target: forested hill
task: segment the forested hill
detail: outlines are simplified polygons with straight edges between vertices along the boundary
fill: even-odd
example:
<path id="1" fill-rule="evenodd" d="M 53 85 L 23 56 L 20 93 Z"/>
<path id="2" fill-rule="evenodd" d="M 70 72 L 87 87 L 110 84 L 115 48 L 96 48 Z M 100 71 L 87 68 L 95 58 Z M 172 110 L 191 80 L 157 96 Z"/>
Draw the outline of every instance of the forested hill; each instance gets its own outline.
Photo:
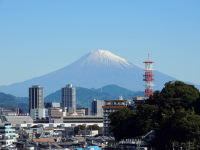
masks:
<path id="1" fill-rule="evenodd" d="M 179 81 L 167 82 L 161 92 L 154 92 L 154 95 L 147 100 L 145 104 L 138 104 L 137 107 L 132 108 L 130 107 L 126 107 L 117 111 L 113 112 L 109 117 L 111 120 L 110 126 L 111 124 L 110 130 L 114 135 L 116 140 L 131 138 L 134 138 L 139 136 L 143 136 L 152 131 L 155 131 L 155 138 L 149 144 L 157 150 L 182 149 L 191 149 L 200 150 L 200 94 L 199 90 L 192 85 L 186 84 Z"/>
<path id="2" fill-rule="evenodd" d="M 12 95 L 3 93 L 1 91 L 0 96 L 0 107 L 6 109 L 12 109 L 17 107 L 21 108 L 22 112 L 27 112 L 28 110 L 28 98 L 24 97 L 16 97 Z"/>
<path id="3" fill-rule="evenodd" d="M 98 89 L 90 89 L 81 87 L 77 87 L 76 90 L 76 98 L 77 106 L 80 107 L 91 107 L 91 103 L 93 99 L 103 100 L 108 99 L 119 99 L 119 96 L 123 96 L 124 99 L 132 99 L 132 97 L 137 96 L 144 96 L 144 92 L 139 91 L 137 92 L 129 90 L 125 88 L 120 87 L 116 85 L 108 85 Z M 53 102 L 51 101 L 57 102 L 61 102 L 61 90 L 59 90 L 49 95 L 45 98 L 45 102 Z"/>

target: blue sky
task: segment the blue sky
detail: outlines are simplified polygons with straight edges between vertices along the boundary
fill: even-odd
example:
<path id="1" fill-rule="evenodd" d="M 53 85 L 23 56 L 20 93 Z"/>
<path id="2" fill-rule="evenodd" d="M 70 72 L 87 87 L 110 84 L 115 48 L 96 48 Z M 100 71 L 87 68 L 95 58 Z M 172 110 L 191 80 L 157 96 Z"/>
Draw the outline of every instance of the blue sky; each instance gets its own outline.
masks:
<path id="1" fill-rule="evenodd" d="M 166 0 L 162 1 L 146 0 L 103 0 L 99 1 L 89 0 L 17 0 L 0 0 L 0 71 L 0 85 L 9 84 L 26 80 L 35 77 L 43 75 L 61 68 L 73 62 L 89 52 L 99 48 L 108 50 L 140 66 L 144 66 L 142 62 L 147 58 L 148 51 L 150 53 L 151 59 L 155 61 L 154 69 L 167 74 L 180 80 L 188 81 L 200 84 L 199 76 L 200 72 L 199 66 L 200 64 L 200 8 L 199 10 L 200 0 L 195 0 L 188 1 L 182 0 Z"/>

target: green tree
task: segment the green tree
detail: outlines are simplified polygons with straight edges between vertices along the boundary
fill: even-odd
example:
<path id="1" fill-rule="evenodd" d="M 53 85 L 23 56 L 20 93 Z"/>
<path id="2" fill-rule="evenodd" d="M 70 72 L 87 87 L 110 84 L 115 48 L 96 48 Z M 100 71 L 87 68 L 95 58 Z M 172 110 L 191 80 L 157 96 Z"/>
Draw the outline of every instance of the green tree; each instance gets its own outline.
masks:
<path id="1" fill-rule="evenodd" d="M 89 130 L 98 130 L 98 133 L 100 133 L 101 129 L 98 125 L 89 125 L 89 127 L 88 125 L 86 129 Z"/>
<path id="2" fill-rule="evenodd" d="M 165 108 L 172 107 L 175 109 L 178 109 L 183 107 L 186 109 L 191 109 L 189 108 L 193 107 L 193 103 L 199 98 L 199 90 L 192 85 L 185 84 L 184 82 L 178 81 L 170 81 L 165 84 L 165 86 L 159 94 L 159 92 L 153 93 L 155 94 L 151 97 L 150 97 L 149 101 L 146 101 L 150 104 L 156 104 L 160 106 Z"/>
<path id="3" fill-rule="evenodd" d="M 159 149 L 160 148 L 165 149 L 169 149 L 173 147 L 173 145 L 176 147 L 182 147 L 185 149 L 189 148 L 188 147 L 188 143 L 190 143 L 194 145 L 193 148 L 198 149 L 200 148 L 200 116 L 190 111 L 187 112 L 183 110 L 179 110 L 167 121 L 160 126 L 156 133 L 156 137 L 153 142 L 154 142 L 153 145 Z"/>
<path id="4" fill-rule="evenodd" d="M 112 131 L 117 140 L 125 138 L 129 138 L 137 136 L 141 136 L 147 133 L 152 130 L 155 130 L 156 135 L 155 139 L 151 144 L 159 149 L 168 149 L 172 148 L 172 145 L 179 147 L 187 148 L 188 143 L 193 143 L 193 148 L 197 149 L 200 145 L 199 141 L 200 141 L 200 104 L 199 90 L 194 87 L 193 85 L 189 85 L 179 81 L 173 81 L 167 82 L 161 92 L 157 91 L 147 100 L 145 104 L 138 105 L 135 110 L 128 108 L 124 108 L 111 114 L 110 116 L 111 122 L 111 126 L 110 131 Z"/>
<path id="5" fill-rule="evenodd" d="M 135 110 L 131 110 L 127 107 L 123 107 L 125 108 L 119 109 L 119 110 L 112 113 L 111 113 L 109 117 L 111 121 L 110 126 L 110 133 L 111 131 L 114 135 L 116 139 L 116 140 L 120 140 L 122 138 L 127 138 L 129 137 L 132 130 L 130 130 L 129 133 L 127 129 L 131 129 L 135 128 L 130 126 L 132 125 L 135 125 L 135 123 L 133 123 L 135 119 L 134 118 L 136 114 Z M 131 122 L 127 122 L 128 119 Z"/>
<path id="6" fill-rule="evenodd" d="M 78 131 L 83 130 L 87 129 L 86 128 L 86 126 L 82 125 L 77 125 L 79 126 L 75 126 L 74 129 L 75 134 L 79 133 L 78 132 Z"/>

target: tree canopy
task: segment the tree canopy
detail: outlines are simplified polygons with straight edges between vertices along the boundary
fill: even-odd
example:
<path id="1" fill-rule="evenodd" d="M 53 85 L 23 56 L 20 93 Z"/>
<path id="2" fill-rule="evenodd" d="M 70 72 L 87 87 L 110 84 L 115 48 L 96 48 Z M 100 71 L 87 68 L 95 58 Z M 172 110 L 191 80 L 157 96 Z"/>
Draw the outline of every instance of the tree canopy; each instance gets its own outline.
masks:
<path id="1" fill-rule="evenodd" d="M 118 111 L 114 112 L 109 116 L 111 120 L 111 124 L 110 130 L 114 135 L 117 140 L 128 138 L 131 138 L 144 135 L 150 131 L 155 130 L 156 135 L 154 139 L 151 144 L 159 149 L 169 149 L 173 146 L 182 147 L 186 148 L 189 144 L 187 143 L 192 143 L 194 148 L 198 149 L 200 146 L 200 99 L 200 95 L 199 90 L 192 85 L 189 85 L 179 81 L 173 81 L 167 82 L 161 92 L 157 91 L 143 104 L 137 105 L 136 109 L 124 108 Z"/>

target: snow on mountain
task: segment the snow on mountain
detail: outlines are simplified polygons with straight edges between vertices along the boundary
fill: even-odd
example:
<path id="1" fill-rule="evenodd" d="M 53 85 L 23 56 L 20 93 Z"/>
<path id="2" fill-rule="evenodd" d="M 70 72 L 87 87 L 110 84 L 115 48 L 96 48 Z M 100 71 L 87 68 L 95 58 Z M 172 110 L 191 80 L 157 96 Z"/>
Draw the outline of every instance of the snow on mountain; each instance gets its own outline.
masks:
<path id="1" fill-rule="evenodd" d="M 102 49 L 94 51 L 93 51 L 84 57 L 79 61 L 81 66 L 92 65 L 96 64 L 100 64 L 108 66 L 112 66 L 113 68 L 113 66 L 121 68 L 128 67 L 131 65 L 129 62 L 122 58 L 116 55 L 115 55 L 109 51 L 105 50 L 100 50 Z"/>
<path id="2" fill-rule="evenodd" d="M 7 86 L 0 86 L 0 91 L 12 94 L 16 96 L 28 96 L 28 88 L 34 85 L 41 85 L 44 89 L 44 94 L 47 95 L 61 88 L 67 84 L 71 83 L 75 86 L 79 86 L 89 88 L 99 88 L 103 86 L 111 84 L 115 84 L 128 89 L 136 91 L 144 91 L 144 87 L 143 76 L 144 70 L 141 68 L 110 52 L 106 50 L 95 50 L 97 51 L 92 51 L 78 60 L 71 64 L 63 68 L 50 73 L 43 76 L 31 79 L 23 82 L 17 83 L 12 84 Z M 158 89 L 159 90 L 163 87 L 164 83 L 170 80 L 174 80 L 174 78 L 168 76 L 157 71 L 155 71 L 155 85 L 154 89 Z"/>

